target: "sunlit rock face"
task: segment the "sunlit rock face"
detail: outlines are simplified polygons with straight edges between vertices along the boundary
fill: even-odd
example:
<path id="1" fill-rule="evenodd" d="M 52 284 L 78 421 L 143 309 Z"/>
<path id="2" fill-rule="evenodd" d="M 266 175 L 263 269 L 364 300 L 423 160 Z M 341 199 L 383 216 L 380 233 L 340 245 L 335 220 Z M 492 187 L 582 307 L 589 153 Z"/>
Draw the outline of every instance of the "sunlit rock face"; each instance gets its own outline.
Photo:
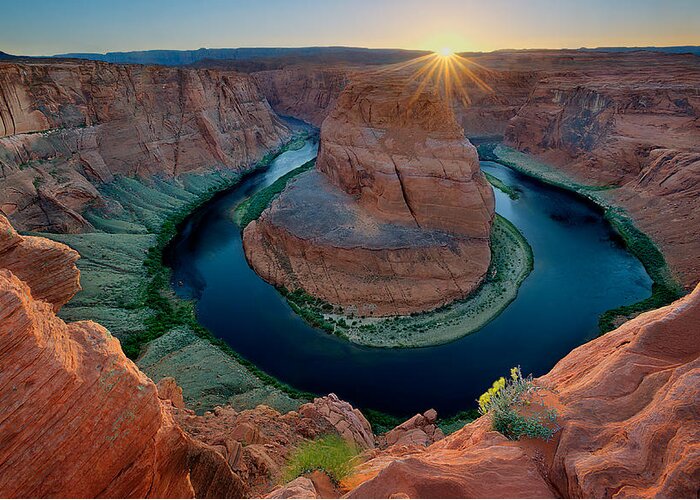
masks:
<path id="1" fill-rule="evenodd" d="M 353 83 L 341 94 L 335 109 L 323 123 L 317 170 L 300 175 L 244 233 L 244 244 L 248 260 L 260 275 L 269 282 L 291 289 L 301 288 L 318 297 L 363 315 L 405 314 L 431 309 L 468 295 L 483 279 L 490 262 L 489 233 L 494 211 L 493 194 L 480 170 L 475 149 L 463 136 L 445 100 L 432 87 L 423 88 L 403 78 L 381 75 Z"/>
<path id="2" fill-rule="evenodd" d="M 335 109 L 323 123 L 321 144 L 317 166 L 333 184 L 356 198 L 361 206 L 378 218 L 416 226 L 423 229 L 436 229 L 478 238 L 488 238 L 494 208 L 492 191 L 480 171 L 476 150 L 464 137 L 461 129 L 456 123 L 447 102 L 433 88 L 421 89 L 402 78 L 383 78 L 376 83 L 371 80 L 351 85 L 341 96 Z"/>

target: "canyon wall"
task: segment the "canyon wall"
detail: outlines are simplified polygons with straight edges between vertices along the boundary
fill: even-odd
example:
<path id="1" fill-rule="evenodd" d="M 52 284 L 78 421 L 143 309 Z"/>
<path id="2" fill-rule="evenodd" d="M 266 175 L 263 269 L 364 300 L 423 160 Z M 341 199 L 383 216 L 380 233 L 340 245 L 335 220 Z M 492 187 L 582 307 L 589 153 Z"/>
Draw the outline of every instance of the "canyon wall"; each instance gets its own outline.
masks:
<path id="1" fill-rule="evenodd" d="M 175 176 L 186 172 L 218 168 L 239 168 L 248 166 L 289 137 L 289 130 L 274 113 L 252 79 L 246 75 L 216 70 L 113 65 L 95 62 L 64 62 L 47 62 L 0 63 L 0 209 L 19 229 L 59 232 L 77 232 L 90 226 L 81 214 L 86 207 L 104 204 L 97 187 L 119 176 Z"/>
<path id="2" fill-rule="evenodd" d="M 281 115 L 296 117 L 319 127 L 330 111 L 334 108 L 336 100 L 351 78 L 353 73 L 352 69 L 341 66 L 320 67 L 298 66 L 292 66 L 285 69 L 254 72 L 252 76 L 274 110 Z"/>
<path id="3" fill-rule="evenodd" d="M 611 201 L 627 209 L 639 228 L 651 236 L 661 248 L 678 279 L 689 289 L 700 280 L 700 233 L 700 93 L 700 57 L 634 54 L 626 57 L 595 57 L 578 62 L 579 71 L 559 70 L 542 75 L 525 103 L 509 122 L 505 134 L 506 143 L 557 166 L 581 183 L 613 187 L 603 195 Z"/>
<path id="4" fill-rule="evenodd" d="M 490 262 L 489 235 L 494 212 L 494 195 L 480 170 L 475 148 L 465 139 L 446 102 L 434 88 L 407 87 L 403 79 L 384 76 L 378 79 L 365 78 L 352 83 L 342 92 L 332 113 L 323 121 L 317 169 L 297 176 L 263 214 L 244 230 L 244 246 L 249 262 L 265 280 L 290 290 L 301 289 L 356 314 L 381 316 L 429 310 L 466 296 L 482 281 Z"/>

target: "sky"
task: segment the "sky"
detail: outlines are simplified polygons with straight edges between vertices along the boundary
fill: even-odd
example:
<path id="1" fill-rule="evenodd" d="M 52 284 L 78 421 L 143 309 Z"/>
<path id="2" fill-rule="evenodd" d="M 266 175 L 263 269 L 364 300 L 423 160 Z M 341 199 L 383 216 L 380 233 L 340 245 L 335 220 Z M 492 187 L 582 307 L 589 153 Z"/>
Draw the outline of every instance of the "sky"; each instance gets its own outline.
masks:
<path id="1" fill-rule="evenodd" d="M 18 0 L 0 0 L 0 51 L 22 55 L 50 55 L 69 52 L 97 52 L 157 49 L 184 49 L 232 47 L 290 47 L 334 45 L 435 50 L 447 47 L 455 51 L 488 51 L 506 48 L 571 48 L 605 46 L 643 46 L 700 45 L 700 0 L 436 0 L 428 1 L 406 0 Z"/>

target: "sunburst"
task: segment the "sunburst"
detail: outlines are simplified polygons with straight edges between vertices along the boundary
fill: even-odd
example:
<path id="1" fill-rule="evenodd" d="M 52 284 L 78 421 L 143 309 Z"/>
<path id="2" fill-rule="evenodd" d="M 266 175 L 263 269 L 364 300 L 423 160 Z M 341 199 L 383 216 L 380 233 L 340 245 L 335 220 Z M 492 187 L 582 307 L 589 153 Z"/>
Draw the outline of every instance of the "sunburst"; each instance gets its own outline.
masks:
<path id="1" fill-rule="evenodd" d="M 369 73 L 376 74 L 383 73 L 406 74 L 406 83 L 412 85 L 417 82 L 415 93 L 416 99 L 427 86 L 434 86 L 450 101 L 456 99 L 464 105 L 468 105 L 472 102 L 468 86 L 475 86 L 485 92 L 493 92 L 492 88 L 483 80 L 482 75 L 488 75 L 491 71 L 470 59 L 456 53 L 447 46 L 436 52 L 403 62 L 385 66 Z M 479 69 L 479 75 L 475 70 Z"/>

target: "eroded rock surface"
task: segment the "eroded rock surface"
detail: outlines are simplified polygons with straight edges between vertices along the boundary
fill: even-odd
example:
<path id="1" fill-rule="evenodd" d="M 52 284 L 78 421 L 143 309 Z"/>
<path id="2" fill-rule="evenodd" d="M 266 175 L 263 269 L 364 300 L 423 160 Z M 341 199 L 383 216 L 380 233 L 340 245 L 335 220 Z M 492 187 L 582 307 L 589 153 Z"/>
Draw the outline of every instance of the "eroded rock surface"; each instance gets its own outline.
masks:
<path id="1" fill-rule="evenodd" d="M 484 417 L 425 449 L 409 445 L 390 447 L 359 467 L 349 484 L 360 484 L 349 494 L 351 498 L 388 498 L 394 495 L 406 495 L 411 498 L 454 497 L 550 497 L 555 496 L 593 498 L 624 497 L 694 497 L 700 485 L 700 430 L 697 425 L 700 414 L 700 304 L 699 285 L 692 294 L 666 307 L 643 314 L 613 331 L 574 350 L 536 383 L 552 390 L 547 402 L 558 410 L 561 429 L 549 443 L 539 440 L 510 441 L 490 429 L 489 417 Z"/>
<path id="2" fill-rule="evenodd" d="M 77 252 L 65 245 L 40 237 L 20 236 L 5 217 L 0 213 L 0 268 L 8 269 L 20 279 L 29 285 L 35 298 L 50 303 L 56 312 L 81 289 L 79 279 L 80 273 L 75 264 L 79 257 Z"/>
<path id="3" fill-rule="evenodd" d="M 387 447 L 396 445 L 401 446 L 427 446 L 445 437 L 441 429 L 437 426 L 437 413 L 434 409 L 430 409 L 423 414 L 417 414 L 385 434 L 381 440 L 382 444 Z"/>
<path id="4" fill-rule="evenodd" d="M 292 451 L 305 440 L 319 438 L 329 434 L 337 434 L 362 450 L 374 447 L 374 437 L 369 424 L 362 414 L 346 402 L 339 400 L 333 393 L 301 406 L 299 410 L 282 414 L 271 408 L 261 405 L 253 409 L 238 412 L 229 406 L 216 408 L 200 417 L 188 409 L 176 411 L 176 420 L 189 434 L 211 446 L 224 456 L 232 470 L 243 479 L 249 496 L 262 496 L 271 491 L 279 484 L 287 458 Z M 275 497 L 285 498 L 304 493 L 312 494 L 305 481 L 299 480 L 274 493 Z"/>
<path id="5" fill-rule="evenodd" d="M 26 244 L 3 219 L 6 228 L 0 234 L 0 248 L 8 248 L 17 259 L 7 260 L 6 250 L 0 258 L 0 377 L 0 442 L 0 497 L 177 497 L 241 495 L 245 488 L 239 477 L 230 470 L 220 454 L 202 443 L 197 443 L 184 433 L 174 421 L 171 410 L 158 399 L 156 386 L 125 357 L 117 340 L 98 324 L 88 320 L 67 324 L 54 315 L 60 305 L 78 290 L 75 252 L 60 244 L 43 240 L 40 247 L 31 244 L 32 254 L 21 253 Z M 49 265 L 43 276 L 25 273 L 31 263 L 36 265 L 44 261 Z M 42 288 L 35 298 L 29 283 L 42 283 L 61 292 L 56 294 Z M 52 265 L 65 266 L 68 272 L 60 273 Z M 216 475 L 218 481 L 210 483 L 211 475 Z M 19 276 L 28 276 L 25 282 Z"/>
<path id="6" fill-rule="evenodd" d="M 248 261 L 265 280 L 292 290 L 301 288 L 318 297 L 362 315 L 404 314 L 432 309 L 467 295 L 484 277 L 490 262 L 489 234 L 494 211 L 493 193 L 479 169 L 475 148 L 465 139 L 444 99 L 433 89 L 420 89 L 404 80 L 385 77 L 378 82 L 352 83 L 342 94 L 335 109 L 323 123 L 317 170 L 306 173 L 293 180 L 257 221 L 252 222 L 244 231 L 244 245 Z"/>
<path id="7" fill-rule="evenodd" d="M 174 176 L 187 172 L 218 167 L 238 168 L 249 165 L 289 136 L 289 131 L 274 113 L 250 77 L 235 72 L 140 66 L 125 66 L 86 61 L 0 63 L 0 209 L 18 229 L 60 232 L 77 232 L 90 226 L 82 214 L 86 206 L 99 206 L 103 201 L 96 187 L 118 176 Z"/>

